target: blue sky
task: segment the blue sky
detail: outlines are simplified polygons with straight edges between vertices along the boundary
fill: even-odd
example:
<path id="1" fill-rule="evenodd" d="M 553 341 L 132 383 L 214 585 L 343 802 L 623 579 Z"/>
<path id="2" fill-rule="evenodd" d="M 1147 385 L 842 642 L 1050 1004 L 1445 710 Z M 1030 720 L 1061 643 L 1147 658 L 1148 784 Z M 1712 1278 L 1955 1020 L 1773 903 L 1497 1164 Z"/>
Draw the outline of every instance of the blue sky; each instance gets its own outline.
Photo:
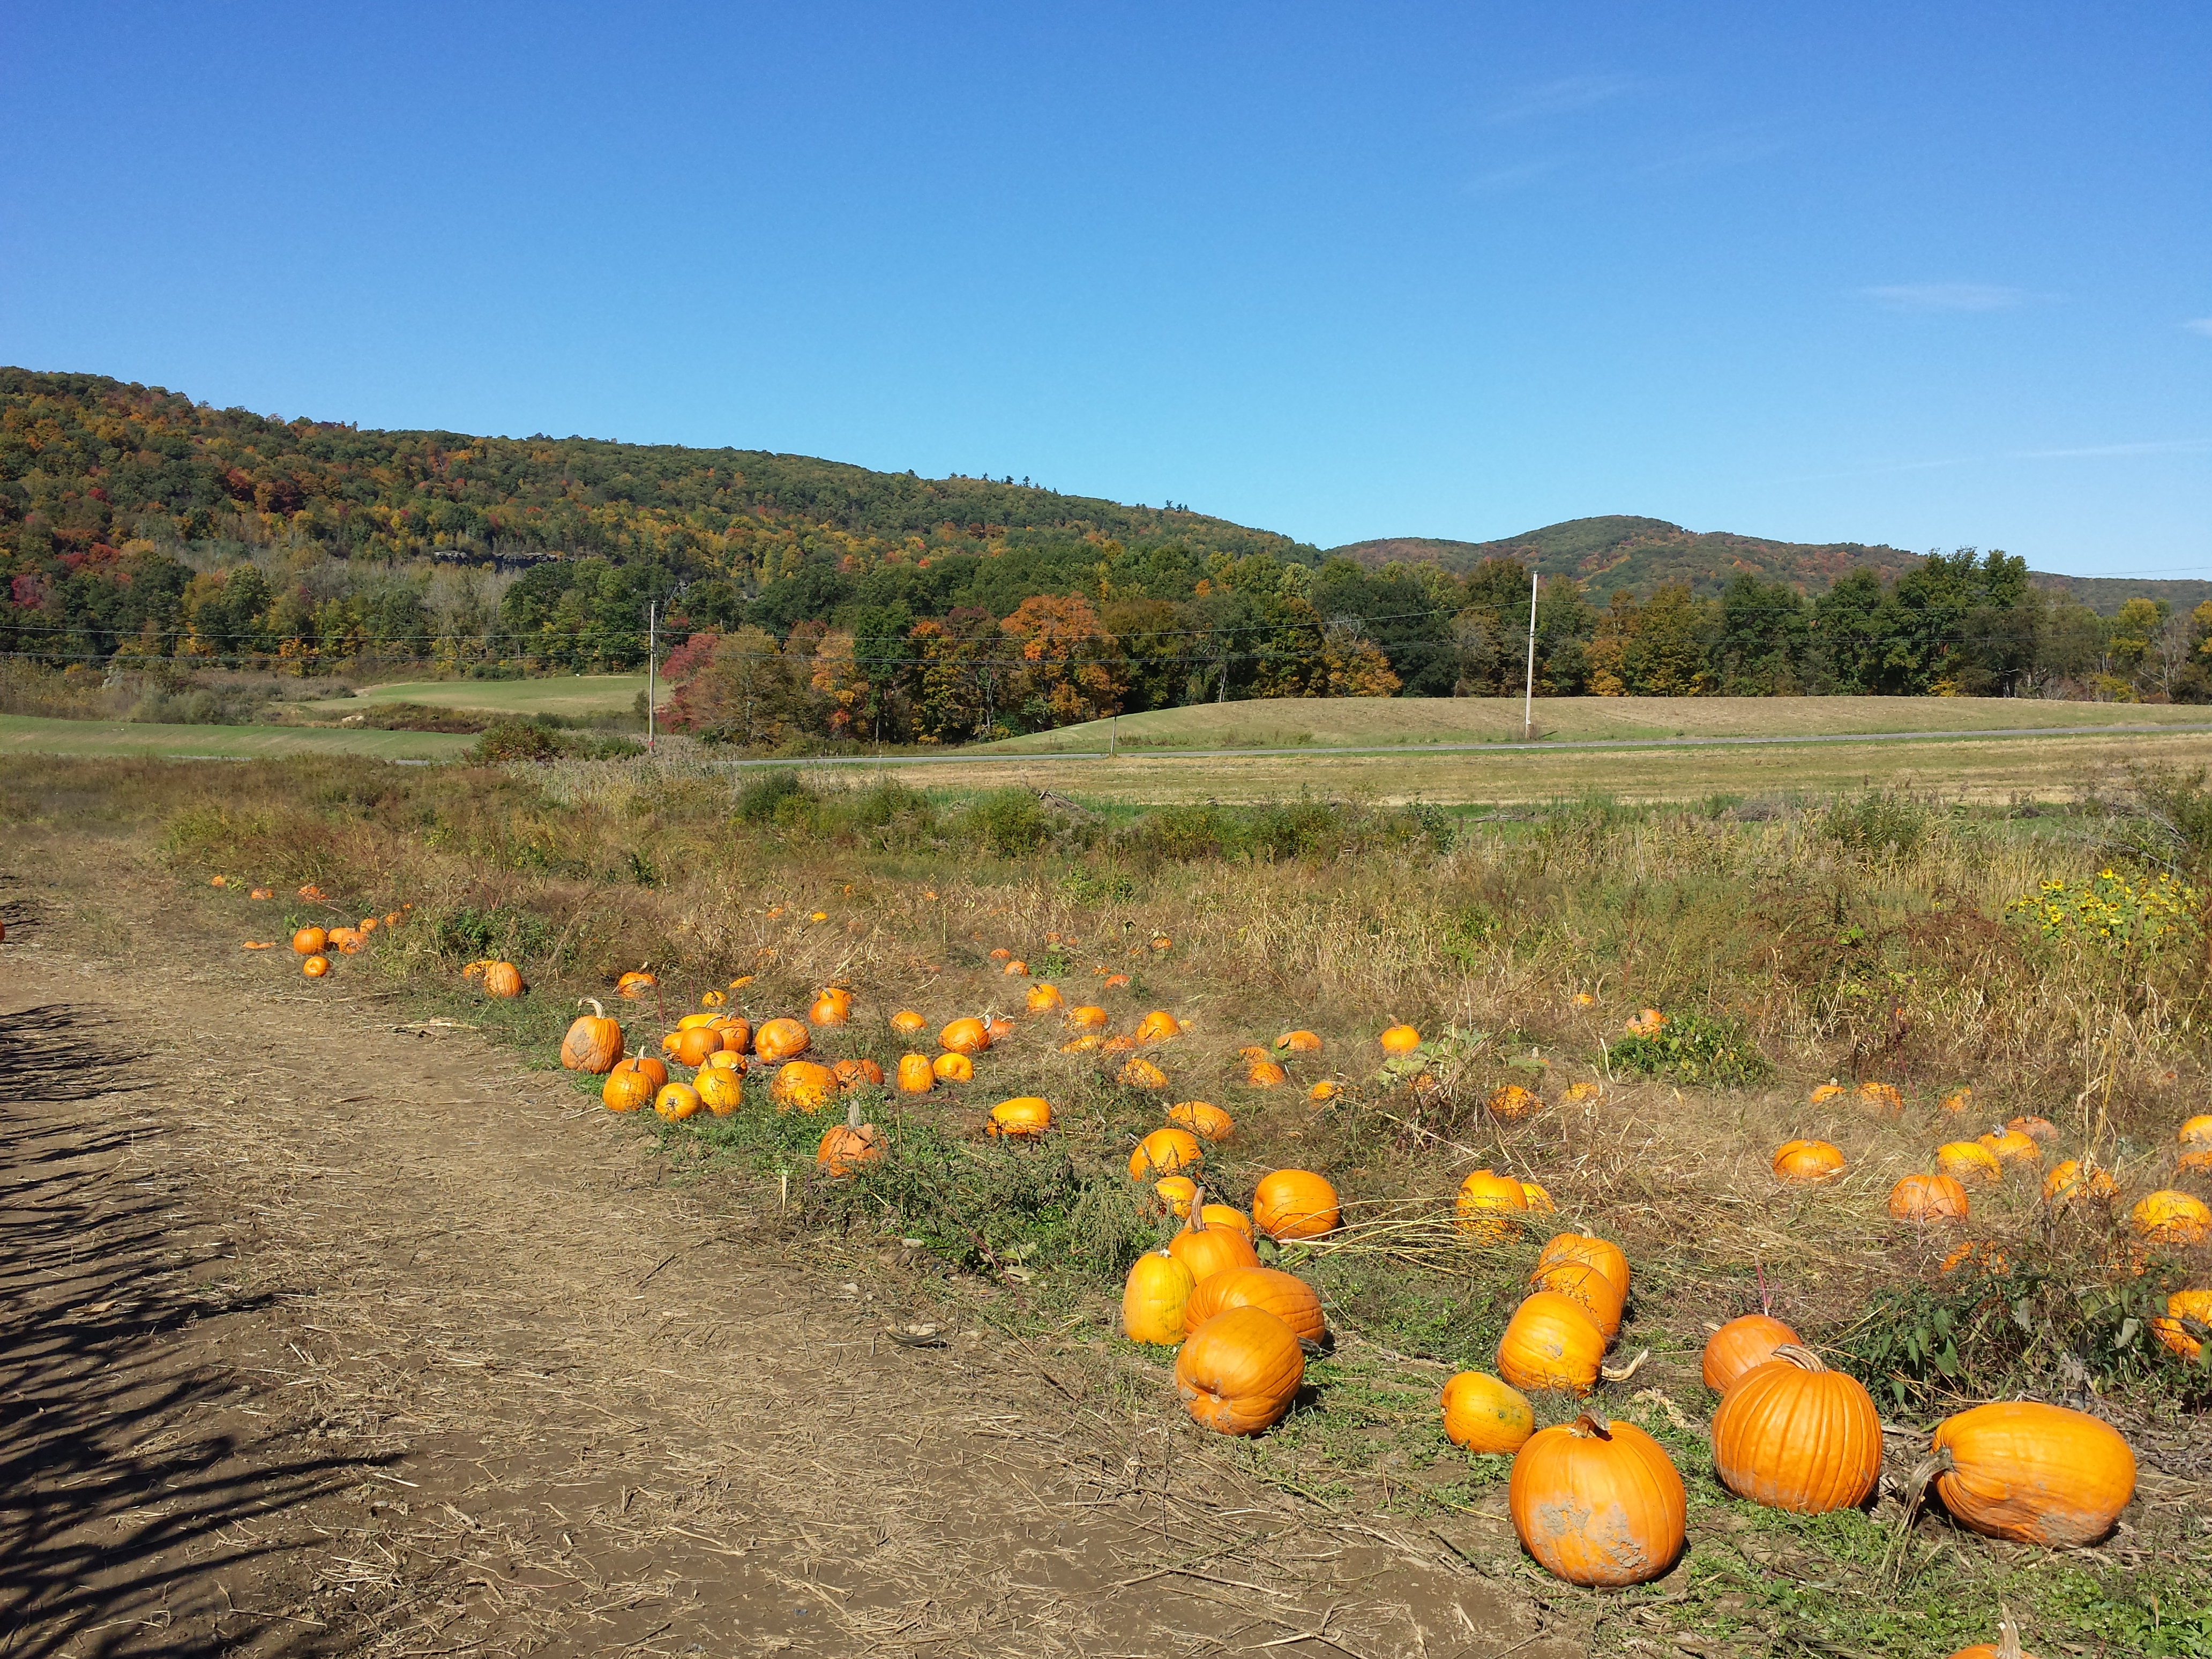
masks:
<path id="1" fill-rule="evenodd" d="M 2004 547 L 2050 570 L 2212 575 L 2212 9 L 2200 5 L 1934 7 L 1930 6 L 428 7 L 8 7 L 0 28 L 0 362 L 110 374 L 263 411 L 398 426 L 764 447 L 932 474 L 992 472 L 1133 501 L 1173 501 L 1327 544 L 1389 533 L 1482 538 L 1615 511 L 1794 539 Z"/>

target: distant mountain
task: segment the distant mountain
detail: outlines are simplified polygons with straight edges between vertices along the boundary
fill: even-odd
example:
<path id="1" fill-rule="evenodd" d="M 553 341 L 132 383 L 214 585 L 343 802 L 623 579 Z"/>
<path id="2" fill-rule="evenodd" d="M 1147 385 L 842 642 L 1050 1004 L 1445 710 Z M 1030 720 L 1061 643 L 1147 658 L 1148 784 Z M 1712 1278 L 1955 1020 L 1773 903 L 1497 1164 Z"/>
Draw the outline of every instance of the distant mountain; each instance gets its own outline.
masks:
<path id="1" fill-rule="evenodd" d="M 1892 574 L 1911 568 L 1922 556 L 1889 545 L 1851 544 L 1803 544 L 1725 532 L 1693 532 L 1666 521 L 1625 514 L 1568 520 L 1510 538 L 1480 543 L 1423 538 L 1384 538 L 1330 549 L 1331 556 L 1347 556 L 1372 568 L 1393 562 L 1433 563 L 1462 574 L 1492 556 L 1534 562 L 1545 575 L 1571 575 L 1583 581 L 1592 600 L 1601 605 L 1613 590 L 1626 589 L 1641 599 L 1662 585 L 1686 582 L 1700 596 L 1717 594 L 1735 574 L 1745 572 L 1816 596 L 1855 565 L 1873 565 Z M 2163 599 L 2179 612 L 2212 599 L 2212 581 L 2084 577 L 2034 572 L 2032 581 L 2109 617 L 2129 598 Z"/>

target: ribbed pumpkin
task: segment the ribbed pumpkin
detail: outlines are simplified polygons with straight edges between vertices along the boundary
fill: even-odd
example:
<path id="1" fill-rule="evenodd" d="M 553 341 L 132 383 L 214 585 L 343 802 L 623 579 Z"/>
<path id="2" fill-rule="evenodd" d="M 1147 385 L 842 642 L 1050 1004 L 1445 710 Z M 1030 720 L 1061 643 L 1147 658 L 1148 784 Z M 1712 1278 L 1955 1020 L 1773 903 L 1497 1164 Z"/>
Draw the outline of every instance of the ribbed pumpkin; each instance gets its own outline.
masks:
<path id="1" fill-rule="evenodd" d="M 1606 1346 L 1605 1336 L 1581 1304 L 1554 1291 L 1539 1291 L 1525 1298 L 1507 1324 L 1498 1350 L 1498 1375 L 1516 1388 L 1531 1390 L 1558 1389 L 1586 1394 L 1596 1382 Z"/>
<path id="2" fill-rule="evenodd" d="M 1152 1131 L 1140 1141 L 1129 1158 L 1128 1170 L 1131 1179 L 1149 1179 L 1202 1164 L 1204 1155 L 1196 1137 L 1185 1128 L 1170 1127 Z"/>
<path id="3" fill-rule="evenodd" d="M 1217 1142 L 1227 1139 L 1233 1127 L 1233 1121 L 1227 1112 L 1212 1103 L 1200 1101 L 1176 1103 L 1168 1108 L 1167 1115 L 1170 1121 L 1188 1129 L 1203 1139 Z"/>
<path id="4" fill-rule="evenodd" d="M 1888 1212 L 1895 1219 L 1921 1222 L 1964 1221 L 1971 1212 L 1966 1192 L 1958 1181 L 1947 1174 L 1907 1176 L 1895 1184 L 1887 1201 Z"/>
<path id="5" fill-rule="evenodd" d="M 2153 1319 L 2153 1330 L 2161 1343 L 2186 1360 L 2197 1358 L 2209 1328 L 2212 1328 L 2212 1290 L 2181 1290 L 2168 1296 L 2164 1316 Z"/>
<path id="6" fill-rule="evenodd" d="M 2016 1164 L 2040 1166 L 2042 1152 L 2034 1138 L 2019 1130 L 2008 1127 L 1997 1127 L 1978 1137 L 1978 1142 L 1994 1155 L 2002 1167 Z"/>
<path id="7" fill-rule="evenodd" d="M 1027 1011 L 1033 1013 L 1044 1012 L 1062 1005 L 1062 995 L 1055 986 L 1047 983 L 1038 983 L 1029 988 L 1025 994 L 1024 1005 Z"/>
<path id="8" fill-rule="evenodd" d="M 1275 1040 L 1275 1046 L 1278 1049 L 1293 1053 L 1317 1053 L 1322 1051 L 1323 1045 L 1321 1037 L 1310 1030 L 1301 1029 L 1284 1033 Z"/>
<path id="9" fill-rule="evenodd" d="M 1581 1261 L 1596 1267 L 1613 1281 L 1625 1300 L 1632 1283 L 1631 1272 L 1624 1254 L 1612 1241 L 1593 1236 L 1565 1231 L 1548 1239 L 1540 1252 L 1537 1265 L 1540 1267 L 1562 1261 Z"/>
<path id="10" fill-rule="evenodd" d="M 1322 1103 L 1337 1098 L 1343 1091 L 1341 1085 L 1334 1080 L 1325 1079 L 1315 1083 L 1308 1091 L 1308 1100 L 1318 1103 Z"/>
<path id="11" fill-rule="evenodd" d="M 817 1166 L 833 1177 L 845 1177 L 855 1172 L 865 1164 L 883 1156 L 882 1140 L 873 1125 L 861 1122 L 860 1102 L 849 1102 L 845 1122 L 826 1131 L 817 1146 Z"/>
<path id="12" fill-rule="evenodd" d="M 2212 1232 L 2212 1210 L 2191 1194 L 2172 1188 L 2151 1193 L 2137 1201 L 2129 1212 L 2130 1226 L 2140 1237 L 2169 1244 L 2189 1245 L 2203 1243 Z"/>
<path id="13" fill-rule="evenodd" d="M 606 1017 L 602 1005 L 594 999 L 581 999 L 578 1006 L 589 1005 L 593 1013 L 574 1020 L 564 1036 L 559 1056 L 562 1068 L 603 1075 L 623 1056 L 623 1034 L 618 1023 Z"/>
<path id="14" fill-rule="evenodd" d="M 1060 1045 L 1060 1052 L 1068 1054 L 1089 1052 L 1098 1049 L 1100 1046 L 1100 1038 L 1096 1032 L 1081 1032 Z"/>
<path id="15" fill-rule="evenodd" d="M 328 931 L 326 937 L 326 947 L 346 955 L 357 954 L 366 943 L 365 938 L 357 928 L 340 927 Z"/>
<path id="16" fill-rule="evenodd" d="M 2042 1192 L 2045 1202 L 2071 1204 L 2112 1198 L 2119 1193 L 2117 1180 L 2108 1172 L 2091 1160 L 2066 1159 L 2052 1168 L 2045 1179 Z"/>
<path id="17" fill-rule="evenodd" d="M 318 953 L 306 957 L 301 964 L 301 972 L 307 976 L 312 978 L 321 978 L 330 972 L 331 963 L 325 956 Z"/>
<path id="18" fill-rule="evenodd" d="M 752 1031 L 750 1023 L 742 1018 L 720 1016 L 709 1022 L 708 1028 L 720 1033 L 722 1051 L 741 1054 L 748 1053 L 752 1048 Z"/>
<path id="19" fill-rule="evenodd" d="M 1711 1422 L 1715 1469 L 1732 1492 L 1763 1505 L 1800 1514 L 1818 1514 L 1857 1505 L 1875 1488 L 1883 1462 L 1880 1413 L 1866 1389 L 1853 1376 L 1827 1369 L 1816 1354 L 1800 1344 L 1784 1344 L 1773 1359 L 1747 1372 L 1728 1389 Z"/>
<path id="20" fill-rule="evenodd" d="M 1155 1010 L 1145 1015 L 1137 1026 L 1135 1035 L 1139 1042 L 1148 1043 L 1169 1040 L 1180 1035 L 1182 1028 L 1174 1017 L 1164 1011 Z"/>
<path id="21" fill-rule="evenodd" d="M 939 1033 L 939 1046 L 946 1051 L 970 1055 L 982 1052 L 990 1047 L 992 1039 L 984 1021 L 973 1018 L 961 1018 L 950 1022 Z"/>
<path id="22" fill-rule="evenodd" d="M 1528 1281 L 1533 1290 L 1559 1293 L 1578 1304 L 1598 1328 L 1609 1345 L 1619 1330 L 1625 1299 L 1620 1288 L 1606 1273 L 1589 1262 L 1576 1260 L 1559 1260 L 1536 1267 Z"/>
<path id="23" fill-rule="evenodd" d="M 486 995 L 497 999 L 512 999 L 522 994 L 526 988 L 523 979 L 514 964 L 503 961 L 495 961 L 486 965 L 483 978 L 483 987 Z"/>
<path id="24" fill-rule="evenodd" d="M 650 1104 L 659 1084 L 641 1070 L 617 1067 L 606 1075 L 602 1086 L 602 1101 L 608 1109 L 618 1112 L 635 1110 Z"/>
<path id="25" fill-rule="evenodd" d="M 968 1082 L 973 1079 L 974 1069 L 972 1061 L 969 1055 L 956 1051 L 938 1054 L 932 1062 L 933 1073 L 937 1080 L 942 1082 Z"/>
<path id="26" fill-rule="evenodd" d="M 840 1091 L 834 1070 L 812 1061 L 793 1060 L 779 1066 L 770 1085 L 770 1097 L 781 1109 L 815 1112 L 823 1109 Z"/>
<path id="27" fill-rule="evenodd" d="M 627 1056 L 617 1061 L 611 1070 L 614 1073 L 636 1071 L 649 1078 L 653 1089 L 656 1090 L 670 1079 L 667 1066 L 659 1059 L 646 1055 Z"/>
<path id="28" fill-rule="evenodd" d="M 2000 1638 L 1996 1644 L 1977 1644 L 1959 1650 L 1950 1659 L 2035 1659 L 2024 1651 L 2017 1627 L 2008 1614 L 2000 1610 Z"/>
<path id="29" fill-rule="evenodd" d="M 1066 1016 L 1066 1025 L 1079 1031 L 1102 1031 L 1109 1024 L 1109 1016 L 1105 1009 L 1095 1006 L 1083 1005 L 1069 1009 Z"/>
<path id="30" fill-rule="evenodd" d="M 912 1036 L 926 1029 L 926 1019 L 920 1013 L 911 1010 L 902 1010 L 896 1012 L 890 1018 L 889 1025 L 894 1032 L 902 1036 Z"/>
<path id="31" fill-rule="evenodd" d="M 1285 1414 L 1303 1379 L 1304 1353 L 1296 1334 L 1279 1317 L 1261 1307 L 1245 1306 L 1225 1310 L 1190 1333 L 1182 1343 L 1175 1370 L 1177 1388 L 1192 1418 L 1203 1426 L 1224 1433 L 1254 1434 L 1277 1422 Z"/>
<path id="32" fill-rule="evenodd" d="M 1443 1430 L 1448 1439 L 1464 1449 L 1479 1453 L 1500 1454 L 1517 1451 L 1534 1431 L 1533 1412 L 1526 1398 L 1503 1381 L 1480 1372 L 1462 1371 L 1448 1379 L 1440 1396 Z"/>
<path id="33" fill-rule="evenodd" d="M 1211 1275 L 1231 1267 L 1258 1267 L 1258 1259 L 1249 1239 L 1233 1227 L 1209 1225 L 1204 1218 L 1202 1189 L 1185 1227 L 1170 1239 L 1167 1249 L 1191 1271 L 1194 1282 L 1201 1287 Z"/>
<path id="34" fill-rule="evenodd" d="M 1249 1085 L 1258 1088 L 1273 1088 L 1282 1086 L 1287 1080 L 1287 1073 L 1282 1066 L 1272 1060 L 1261 1059 L 1250 1061 L 1246 1068 L 1245 1081 Z"/>
<path id="35" fill-rule="evenodd" d="M 691 1081 L 702 1103 L 714 1116 L 727 1116 L 738 1110 L 743 1104 L 742 1073 L 730 1067 L 710 1065 L 700 1068 Z"/>
<path id="36" fill-rule="evenodd" d="M 1762 1313 L 1740 1316 L 1719 1327 L 1708 1339 L 1703 1353 L 1702 1373 L 1706 1387 L 1723 1395 L 1747 1372 L 1772 1361 L 1778 1350 L 1784 1346 L 1802 1344 L 1800 1335 L 1784 1323 Z"/>
<path id="37" fill-rule="evenodd" d="M 1254 1228 L 1249 1218 L 1232 1206 L 1214 1202 L 1206 1202 L 1200 1206 L 1206 1227 L 1227 1226 L 1243 1233 L 1249 1241 L 1255 1238 Z M 1187 1220 L 1189 1211 L 1187 1205 L 1182 1213 Z M 1194 1191 L 1192 1202 L 1197 1201 Z"/>
<path id="38" fill-rule="evenodd" d="M 873 1060 L 866 1057 L 850 1057 L 836 1060 L 831 1068 L 842 1090 L 849 1090 L 864 1085 L 880 1085 L 885 1081 L 881 1067 Z"/>
<path id="39" fill-rule="evenodd" d="M 1051 1124 L 1051 1107 L 1042 1097 L 1024 1097 L 1002 1101 L 993 1108 L 988 1132 L 992 1135 L 1015 1138 L 1034 1138 L 1042 1135 Z"/>
<path id="40" fill-rule="evenodd" d="M 2125 1439 L 2107 1425 L 2085 1413 L 2040 1402 L 1992 1402 L 1946 1419 L 1933 1433 L 1930 1459 L 1915 1476 L 1933 1472 L 1936 1492 L 1954 1519 L 1978 1534 L 2049 1547 L 2069 1547 L 2090 1545 L 2108 1533 L 2134 1493 L 2136 1462 Z"/>
<path id="41" fill-rule="evenodd" d="M 1621 1586 L 1645 1582 L 1668 1571 L 1680 1555 L 1686 1540 L 1686 1495 L 1679 1474 L 1658 1443 L 1642 1430 L 1626 1422 L 1602 1423 L 1587 1413 L 1573 1422 L 1534 1434 L 1516 1454 L 1509 1480 L 1508 1508 L 1517 1534 L 1532 1556 L 1554 1577 L 1583 1586 Z"/>
<path id="42" fill-rule="evenodd" d="M 679 1121 L 694 1115 L 702 1107 L 702 1101 L 696 1090 L 685 1084 L 673 1082 L 662 1085 L 653 1098 L 653 1109 L 658 1115 L 669 1121 Z"/>
<path id="43" fill-rule="evenodd" d="M 1012 1036 L 1015 1029 L 1012 1021 L 1003 1016 L 993 1015 L 984 1020 L 986 1034 L 992 1047 L 1003 1042 Z"/>
<path id="44" fill-rule="evenodd" d="M 1183 1327 L 1188 1333 L 1218 1313 L 1233 1307 L 1258 1306 L 1275 1314 L 1303 1340 L 1319 1342 L 1327 1333 L 1326 1319 L 1318 1297 L 1310 1286 L 1292 1274 L 1274 1268 L 1254 1266 L 1221 1269 L 1198 1279 L 1186 1305 Z"/>
<path id="45" fill-rule="evenodd" d="M 807 1052 L 811 1046 L 811 1037 L 805 1025 L 796 1018 L 781 1017 L 763 1021 L 754 1036 L 753 1050 L 763 1062 L 774 1064 L 793 1059 Z"/>
<path id="46" fill-rule="evenodd" d="M 1190 1270 L 1165 1249 L 1146 1253 L 1133 1265 L 1126 1279 L 1121 1307 L 1123 1332 L 1133 1341 L 1170 1346 L 1181 1344 L 1185 1334 L 1183 1313 L 1194 1284 Z"/>
<path id="47" fill-rule="evenodd" d="M 821 990 L 811 1006 L 808 1017 L 811 1023 L 817 1026 L 842 1025 L 849 1021 L 852 999 L 850 992 L 840 987 L 830 987 Z"/>
<path id="48" fill-rule="evenodd" d="M 1842 1085 L 1832 1080 L 1815 1086 L 1808 1095 L 1808 1104 L 1818 1107 L 1841 1098 L 1847 1092 Z"/>
<path id="49" fill-rule="evenodd" d="M 647 992 L 658 985 L 657 978 L 649 973 L 642 971 L 628 971 L 619 975 L 616 988 L 617 995 L 626 1000 L 641 1000 Z"/>
<path id="50" fill-rule="evenodd" d="M 1146 1089 L 1163 1089 L 1168 1086 L 1168 1079 L 1159 1067 L 1141 1056 L 1132 1055 L 1123 1064 L 1118 1074 L 1118 1080 L 1126 1086 Z"/>
<path id="51" fill-rule="evenodd" d="M 733 1052 L 726 1047 L 708 1055 L 703 1069 L 728 1069 L 741 1077 L 750 1069 L 750 1057 L 742 1053 Z"/>
<path id="52" fill-rule="evenodd" d="M 1537 1182 L 1523 1180 L 1521 1183 L 1527 1211 L 1530 1212 L 1553 1213 L 1556 1210 L 1556 1206 L 1548 1190 Z"/>
<path id="53" fill-rule="evenodd" d="M 1520 1085 L 1510 1083 L 1500 1085 L 1490 1095 L 1486 1104 L 1493 1117 L 1505 1121 L 1512 1121 L 1542 1109 L 1543 1103 L 1534 1093 Z"/>
<path id="54" fill-rule="evenodd" d="M 2002 1178 L 2002 1168 L 1994 1151 L 1978 1141 L 1955 1141 L 1938 1146 L 1934 1157 L 1942 1174 L 1961 1182 L 1994 1183 Z"/>
<path id="55" fill-rule="evenodd" d="M 1847 1170 L 1846 1161 L 1839 1148 L 1822 1140 L 1795 1139 L 1784 1143 L 1774 1154 L 1771 1164 L 1778 1179 L 1790 1184 L 1820 1184 L 1839 1178 Z"/>
<path id="56" fill-rule="evenodd" d="M 2181 1168 L 2212 1171 L 2212 1114 L 2203 1114 L 2186 1119 L 2177 1131 L 2177 1163 Z"/>
<path id="57" fill-rule="evenodd" d="M 708 1055 L 721 1049 L 723 1039 L 720 1032 L 709 1026 L 702 1024 L 678 1030 L 665 1036 L 660 1042 L 663 1052 L 679 1064 L 695 1067 L 703 1064 Z"/>
<path id="58" fill-rule="evenodd" d="M 327 934 L 319 927 L 309 927 L 298 929 L 291 938 L 291 950 L 302 957 L 320 954 L 327 944 Z"/>
<path id="59" fill-rule="evenodd" d="M 927 1094 L 933 1088 L 936 1079 L 930 1056 L 910 1053 L 901 1057 L 896 1071 L 896 1086 L 900 1091 L 913 1094 Z"/>
<path id="60" fill-rule="evenodd" d="M 1196 1183 L 1186 1176 L 1176 1175 L 1163 1177 L 1153 1183 L 1152 1190 L 1163 1210 L 1180 1218 L 1187 1218 L 1198 1191 Z"/>
<path id="61" fill-rule="evenodd" d="M 1892 1084 L 1869 1080 L 1860 1084 L 1857 1092 L 1863 1105 L 1888 1115 L 1897 1115 L 1902 1113 L 1904 1103 L 1900 1091 Z"/>
<path id="62" fill-rule="evenodd" d="M 1324 1177 L 1305 1170 L 1290 1169 L 1273 1171 L 1263 1177 L 1255 1188 L 1252 1212 L 1255 1227 L 1279 1243 L 1321 1237 L 1334 1231 L 1340 1222 L 1340 1201 L 1335 1189 Z"/>
<path id="63" fill-rule="evenodd" d="M 1421 1037 L 1417 1029 L 1411 1025 L 1401 1024 L 1386 1029 L 1378 1038 L 1378 1042 L 1384 1053 L 1395 1056 L 1411 1054 L 1420 1046 Z"/>
<path id="64" fill-rule="evenodd" d="M 1510 1236 L 1517 1224 L 1517 1217 L 1527 1211 L 1526 1196 L 1518 1180 L 1483 1169 L 1474 1171 L 1464 1179 L 1455 1198 L 1456 1226 L 1462 1235 L 1485 1242 L 1498 1242 Z"/>

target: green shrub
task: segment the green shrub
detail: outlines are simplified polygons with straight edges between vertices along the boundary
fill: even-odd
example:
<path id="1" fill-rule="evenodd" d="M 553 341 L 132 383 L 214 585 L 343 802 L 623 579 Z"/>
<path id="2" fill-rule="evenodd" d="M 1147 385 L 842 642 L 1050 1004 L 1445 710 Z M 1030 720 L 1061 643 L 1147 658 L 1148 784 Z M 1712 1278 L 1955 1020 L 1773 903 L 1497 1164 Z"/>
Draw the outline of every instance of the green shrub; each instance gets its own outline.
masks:
<path id="1" fill-rule="evenodd" d="M 1613 1071 L 1662 1078 L 1681 1084 L 1707 1086 L 1744 1086 L 1761 1081 L 1773 1069 L 1740 1023 L 1693 1013 L 1670 1016 L 1655 1036 L 1625 1036 L 1607 1049 L 1607 1063 Z"/>
<path id="2" fill-rule="evenodd" d="M 1851 801 L 1838 800 L 1829 807 L 1822 823 L 1823 835 L 1852 851 L 1872 854 L 1888 851 L 1905 855 L 1917 850 L 1927 838 L 1931 815 L 1927 808 L 1907 796 L 1887 791 L 1870 793 Z"/>
<path id="3" fill-rule="evenodd" d="M 1001 857 L 1018 857 L 1036 851 L 1051 840 L 1053 823 L 1034 795 L 1023 789 L 1003 789 L 979 796 L 968 808 L 963 828 L 981 843 Z"/>
<path id="4" fill-rule="evenodd" d="M 738 791 L 735 812 L 740 820 L 756 824 L 789 820 L 789 806 L 801 806 L 810 814 L 817 799 L 793 769 L 751 770 Z"/>
<path id="5" fill-rule="evenodd" d="M 532 722 L 504 719 L 485 729 L 472 750 L 475 759 L 488 763 L 522 761 L 536 762 L 551 760 L 562 753 L 562 744 L 550 731 Z"/>
<path id="6" fill-rule="evenodd" d="M 436 916 L 432 934 L 439 951 L 453 959 L 471 961 L 488 958 L 516 961 L 540 958 L 550 949 L 556 934 L 551 922 L 533 911 L 499 907 L 486 908 L 456 907 Z"/>

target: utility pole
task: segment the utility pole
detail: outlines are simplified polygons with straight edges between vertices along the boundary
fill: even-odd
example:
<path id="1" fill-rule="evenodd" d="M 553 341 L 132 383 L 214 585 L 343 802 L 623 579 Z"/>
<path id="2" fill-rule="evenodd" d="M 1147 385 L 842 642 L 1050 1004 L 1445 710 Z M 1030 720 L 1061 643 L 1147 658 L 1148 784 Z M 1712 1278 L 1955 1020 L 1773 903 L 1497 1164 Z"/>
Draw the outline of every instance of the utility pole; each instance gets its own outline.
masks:
<path id="1" fill-rule="evenodd" d="M 1540 574 L 1537 566 L 1532 562 L 1531 587 L 1526 683 L 1524 691 L 1524 742 L 1533 741 L 1533 675 Z"/>
<path id="2" fill-rule="evenodd" d="M 655 658 L 657 651 L 657 602 L 648 601 L 648 678 L 647 696 L 648 753 L 654 751 L 656 733 L 655 710 Z"/>

